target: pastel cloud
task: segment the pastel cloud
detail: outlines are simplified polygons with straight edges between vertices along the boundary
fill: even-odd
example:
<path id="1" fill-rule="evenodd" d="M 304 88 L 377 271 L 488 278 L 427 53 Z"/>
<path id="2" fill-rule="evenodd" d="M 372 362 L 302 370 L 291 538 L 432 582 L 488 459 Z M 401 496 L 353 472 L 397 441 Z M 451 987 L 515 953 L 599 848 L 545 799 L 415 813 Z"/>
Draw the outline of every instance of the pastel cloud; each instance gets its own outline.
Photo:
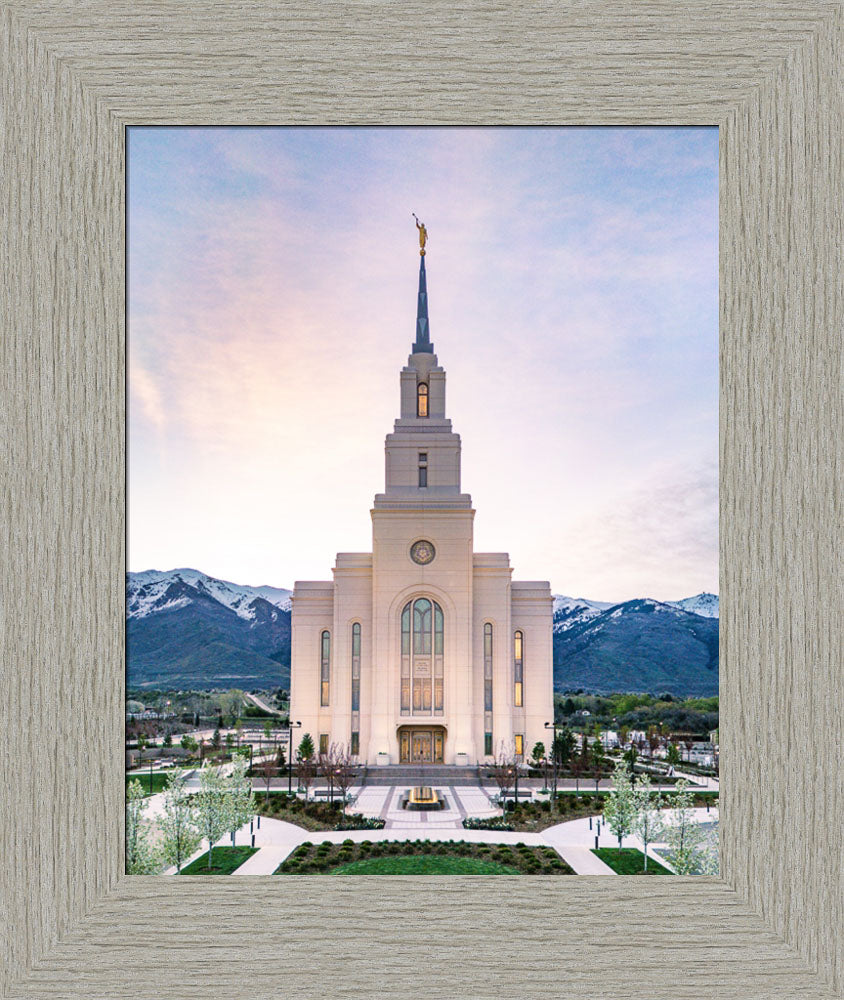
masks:
<path id="1" fill-rule="evenodd" d="M 428 260 L 432 337 L 449 379 L 448 411 L 464 441 L 464 483 L 477 503 L 476 549 L 509 549 L 519 578 L 550 578 L 555 589 L 611 599 L 645 595 L 668 598 L 717 587 L 715 520 L 717 387 L 717 133 L 713 130 L 578 130 L 130 129 L 130 567 L 190 565 L 243 582 L 289 585 L 295 578 L 326 578 L 336 551 L 369 548 L 368 508 L 383 479 L 383 439 L 397 413 L 398 373 L 412 341 L 417 260 L 411 210 L 432 230 Z M 671 542 L 655 548 L 647 509 L 662 510 Z M 670 503 L 698 481 L 693 507 Z"/>

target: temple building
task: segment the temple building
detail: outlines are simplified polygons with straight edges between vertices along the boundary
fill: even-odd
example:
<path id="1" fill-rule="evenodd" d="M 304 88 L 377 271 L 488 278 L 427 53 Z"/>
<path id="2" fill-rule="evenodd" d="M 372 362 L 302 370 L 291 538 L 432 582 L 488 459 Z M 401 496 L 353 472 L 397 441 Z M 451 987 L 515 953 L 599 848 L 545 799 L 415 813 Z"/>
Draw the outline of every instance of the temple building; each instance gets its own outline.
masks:
<path id="1" fill-rule="evenodd" d="M 474 553 L 472 496 L 461 491 L 461 441 L 446 415 L 446 377 L 430 340 L 425 260 L 426 229 L 419 222 L 420 260 L 415 342 L 400 376 L 400 415 L 387 439 L 385 492 L 376 494 L 372 510 L 372 552 L 337 554 L 332 581 L 296 581 L 292 604 L 291 714 L 322 752 L 335 742 L 348 747 L 361 764 L 480 764 L 502 753 L 525 758 L 538 740 L 549 745 L 545 724 L 553 719 L 552 676 L 552 596 L 548 581 L 513 581 L 508 553 Z"/>

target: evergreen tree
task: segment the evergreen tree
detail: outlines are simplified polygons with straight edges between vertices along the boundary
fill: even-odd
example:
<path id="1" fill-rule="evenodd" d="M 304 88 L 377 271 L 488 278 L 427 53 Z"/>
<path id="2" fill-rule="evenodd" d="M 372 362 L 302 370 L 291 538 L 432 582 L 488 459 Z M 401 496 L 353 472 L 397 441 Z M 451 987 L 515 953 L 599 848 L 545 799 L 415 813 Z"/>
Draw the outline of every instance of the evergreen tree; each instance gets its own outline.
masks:
<path id="1" fill-rule="evenodd" d="M 303 760 L 309 760 L 314 757 L 315 749 L 312 738 L 309 733 L 305 733 L 303 736 L 298 748 L 298 757 Z"/>
<path id="2" fill-rule="evenodd" d="M 555 738 L 553 746 L 553 752 L 559 767 L 564 769 L 569 763 L 576 744 L 576 738 L 570 729 L 566 728 Z"/>

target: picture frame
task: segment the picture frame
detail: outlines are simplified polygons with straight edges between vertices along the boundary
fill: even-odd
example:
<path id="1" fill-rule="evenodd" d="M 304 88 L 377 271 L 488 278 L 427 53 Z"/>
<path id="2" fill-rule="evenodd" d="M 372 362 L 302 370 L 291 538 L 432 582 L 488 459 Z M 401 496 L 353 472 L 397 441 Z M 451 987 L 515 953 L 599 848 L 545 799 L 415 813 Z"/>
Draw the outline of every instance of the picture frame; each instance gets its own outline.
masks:
<path id="1" fill-rule="evenodd" d="M 839 862 L 841 809 L 840 588 L 836 575 L 836 462 L 841 434 L 840 357 L 842 205 L 842 3 L 601 3 L 590 0 L 515 6 L 362 3 L 341 9 L 298 4 L 131 3 L 89 0 L 66 6 L 3 0 L 1 40 L 4 263 L 2 278 L 2 403 L 9 464 L 4 480 L 3 651 L 0 919 L 0 987 L 7 998 L 392 997 L 618 997 L 829 998 L 844 986 L 844 919 Z M 721 878 L 499 878 L 399 877 L 294 880 L 239 876 L 180 879 L 123 875 L 125 491 L 125 127 L 140 124 L 636 124 L 719 125 L 720 131 Z"/>

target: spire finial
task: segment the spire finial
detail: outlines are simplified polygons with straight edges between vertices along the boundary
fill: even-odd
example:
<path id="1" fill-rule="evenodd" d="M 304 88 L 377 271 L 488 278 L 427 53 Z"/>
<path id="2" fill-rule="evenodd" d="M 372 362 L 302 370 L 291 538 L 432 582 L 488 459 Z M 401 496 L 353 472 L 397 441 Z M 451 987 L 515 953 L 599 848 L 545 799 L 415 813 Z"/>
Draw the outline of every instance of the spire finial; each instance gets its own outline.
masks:
<path id="1" fill-rule="evenodd" d="M 415 213 L 411 213 L 415 219 L 417 228 L 419 232 L 420 252 L 420 256 L 424 257 L 426 252 L 425 249 L 428 237 L 426 226 L 422 223 L 419 220 Z"/>
<path id="2" fill-rule="evenodd" d="M 411 354 L 422 353 L 433 353 L 433 346 L 430 341 L 430 336 L 428 316 L 425 258 L 425 248 L 427 240 L 427 231 L 425 225 L 420 223 L 416 215 L 412 213 L 419 231 L 420 251 L 420 266 L 417 311 L 416 332 L 416 338 L 411 350 Z"/>

